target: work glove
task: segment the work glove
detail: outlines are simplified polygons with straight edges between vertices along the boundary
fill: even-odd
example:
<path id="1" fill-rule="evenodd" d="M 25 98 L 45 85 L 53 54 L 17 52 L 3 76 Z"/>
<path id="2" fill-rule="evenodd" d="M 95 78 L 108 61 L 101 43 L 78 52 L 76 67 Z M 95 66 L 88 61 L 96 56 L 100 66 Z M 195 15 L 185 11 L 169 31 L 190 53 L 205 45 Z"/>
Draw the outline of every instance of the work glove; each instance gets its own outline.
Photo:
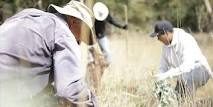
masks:
<path id="1" fill-rule="evenodd" d="M 126 30 L 128 29 L 128 25 L 126 23 L 122 28 Z"/>
<path id="2" fill-rule="evenodd" d="M 154 77 L 157 81 L 164 80 L 170 78 L 172 78 L 178 76 L 182 74 L 179 70 L 180 69 L 174 68 L 169 69 L 167 72 L 164 73 L 161 73 L 154 75 Z"/>
<path id="3" fill-rule="evenodd" d="M 167 72 L 163 73 L 159 73 L 154 75 L 154 77 L 157 81 L 164 80 L 170 77 Z"/>

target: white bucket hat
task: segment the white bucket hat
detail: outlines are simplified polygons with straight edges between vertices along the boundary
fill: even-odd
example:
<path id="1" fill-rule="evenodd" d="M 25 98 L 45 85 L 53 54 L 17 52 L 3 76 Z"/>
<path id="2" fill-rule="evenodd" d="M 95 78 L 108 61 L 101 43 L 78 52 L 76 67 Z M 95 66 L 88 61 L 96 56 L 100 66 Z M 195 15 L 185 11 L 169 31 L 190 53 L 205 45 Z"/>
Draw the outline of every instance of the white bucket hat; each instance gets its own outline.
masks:
<path id="1" fill-rule="evenodd" d="M 93 7 L 93 11 L 94 15 L 97 20 L 102 21 L 106 19 L 109 13 L 109 10 L 106 5 L 101 2 L 96 2 L 98 3 L 95 3 Z"/>
<path id="2" fill-rule="evenodd" d="M 90 30 L 93 26 L 93 14 L 91 10 L 86 6 L 82 3 L 77 1 L 73 1 L 73 0 L 71 1 L 64 6 L 62 7 L 57 6 L 53 4 L 50 4 L 48 8 L 48 10 L 50 13 L 54 13 L 58 12 L 62 14 L 75 17 L 80 19 L 87 24 L 90 28 Z"/>

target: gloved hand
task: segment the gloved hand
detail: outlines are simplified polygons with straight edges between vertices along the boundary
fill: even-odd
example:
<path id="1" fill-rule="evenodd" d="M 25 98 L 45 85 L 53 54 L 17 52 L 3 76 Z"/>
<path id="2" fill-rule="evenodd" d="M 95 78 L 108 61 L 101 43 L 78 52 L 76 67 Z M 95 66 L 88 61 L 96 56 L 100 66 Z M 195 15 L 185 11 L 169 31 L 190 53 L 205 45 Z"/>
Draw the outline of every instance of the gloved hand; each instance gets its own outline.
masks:
<path id="1" fill-rule="evenodd" d="M 163 73 L 155 74 L 154 77 L 157 81 L 164 80 L 170 77 L 166 71 L 165 73 Z"/>
<path id="2" fill-rule="evenodd" d="M 122 28 L 126 30 L 128 29 L 128 25 L 126 23 Z"/>
<path id="3" fill-rule="evenodd" d="M 172 78 L 176 76 L 178 76 L 182 74 L 179 70 L 180 69 L 172 68 L 170 69 L 164 73 L 161 73 L 154 75 L 154 78 L 158 81 L 163 80 L 168 78 Z"/>

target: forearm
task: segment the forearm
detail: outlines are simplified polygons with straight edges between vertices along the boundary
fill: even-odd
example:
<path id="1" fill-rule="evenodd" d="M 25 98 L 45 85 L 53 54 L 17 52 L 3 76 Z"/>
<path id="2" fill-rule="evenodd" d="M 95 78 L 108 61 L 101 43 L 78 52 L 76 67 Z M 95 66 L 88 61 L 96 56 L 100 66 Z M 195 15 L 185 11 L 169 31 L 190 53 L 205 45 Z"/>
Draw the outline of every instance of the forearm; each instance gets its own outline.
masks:
<path id="1" fill-rule="evenodd" d="M 107 19 L 108 22 L 113 25 L 119 28 L 123 28 L 124 26 L 125 25 L 117 22 L 119 21 L 117 21 L 109 15 L 109 17 Z"/>
<path id="2" fill-rule="evenodd" d="M 68 85 L 68 86 L 63 89 L 59 89 L 58 93 L 57 91 L 57 95 L 58 95 L 60 99 L 59 98 L 59 103 L 62 103 L 59 105 L 74 105 L 74 107 L 76 106 L 80 106 L 80 105 L 88 107 L 97 107 L 97 104 L 96 99 L 92 92 L 87 88 L 85 84 L 82 83 L 82 81 L 77 81 L 73 83 Z"/>
<path id="3" fill-rule="evenodd" d="M 160 81 L 162 79 L 170 78 L 173 78 L 181 75 L 188 72 L 192 72 L 191 71 L 194 67 L 194 65 L 192 64 L 189 66 L 189 64 L 183 64 L 180 66 L 175 68 L 171 68 L 167 71 L 164 73 L 162 73 L 158 74 L 158 77 L 160 77 Z M 187 67 L 184 66 L 188 65 Z"/>
<path id="4" fill-rule="evenodd" d="M 190 61 L 192 62 L 189 61 L 185 62 L 178 67 L 174 69 L 176 69 L 183 73 L 191 72 L 193 68 L 194 70 L 195 66 L 195 62 Z"/>

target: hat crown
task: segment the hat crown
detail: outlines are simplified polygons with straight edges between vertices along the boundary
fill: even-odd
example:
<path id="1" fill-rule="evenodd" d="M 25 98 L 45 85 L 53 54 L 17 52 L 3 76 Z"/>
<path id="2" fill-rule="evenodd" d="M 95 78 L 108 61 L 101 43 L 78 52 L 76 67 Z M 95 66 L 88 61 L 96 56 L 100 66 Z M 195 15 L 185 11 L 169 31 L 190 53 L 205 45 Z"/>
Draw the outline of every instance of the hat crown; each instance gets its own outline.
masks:
<path id="1" fill-rule="evenodd" d="M 173 32 L 173 26 L 169 21 L 163 20 L 164 21 L 159 21 L 155 23 L 154 30 L 154 32 L 150 34 L 150 37 L 154 37 L 158 35 L 156 34 L 167 32 Z"/>
<path id="2" fill-rule="evenodd" d="M 163 20 L 164 21 L 160 21 L 155 24 L 155 30 L 154 28 L 155 32 L 155 33 L 164 32 L 168 32 L 166 31 L 171 32 L 173 31 L 173 26 L 169 21 Z"/>
<path id="3" fill-rule="evenodd" d="M 48 7 L 48 11 L 52 13 L 58 12 L 59 13 L 66 15 L 75 17 L 83 21 L 84 22 L 91 28 L 93 27 L 93 14 L 92 12 L 87 6 L 80 2 L 76 1 L 72 1 L 74 0 L 71 1 L 64 6 L 62 7 L 57 6 L 53 4 L 52 4 Z"/>
<path id="4" fill-rule="evenodd" d="M 108 8 L 104 3 L 100 2 L 96 2 L 93 7 L 93 11 L 94 15 L 97 20 L 102 21 L 106 19 L 109 13 L 109 9 Z"/>

